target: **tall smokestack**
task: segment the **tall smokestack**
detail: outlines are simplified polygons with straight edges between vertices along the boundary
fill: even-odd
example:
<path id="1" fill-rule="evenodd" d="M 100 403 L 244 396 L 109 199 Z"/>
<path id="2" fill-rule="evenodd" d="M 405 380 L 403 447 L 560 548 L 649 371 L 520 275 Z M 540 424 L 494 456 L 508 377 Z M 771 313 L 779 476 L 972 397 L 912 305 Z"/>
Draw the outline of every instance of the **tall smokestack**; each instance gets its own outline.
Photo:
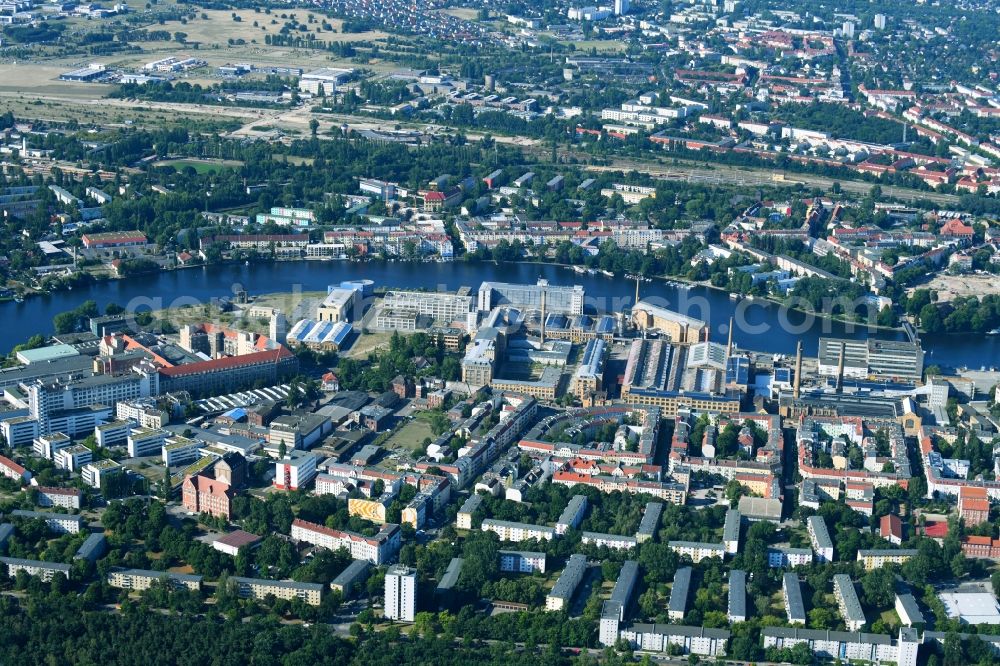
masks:
<path id="1" fill-rule="evenodd" d="M 838 393 L 842 391 L 843 378 L 845 359 L 845 344 L 841 341 L 840 346 L 836 384 L 836 390 Z"/>
<path id="2" fill-rule="evenodd" d="M 797 345 L 794 382 L 793 385 L 793 397 L 797 400 L 800 396 L 801 373 L 802 361 L 802 344 L 800 340 Z"/>
<path id="3" fill-rule="evenodd" d="M 544 344 L 545 339 L 546 307 L 545 309 L 546 301 L 546 292 L 543 287 L 541 294 L 541 316 L 540 339 L 540 344 Z"/>
<path id="4" fill-rule="evenodd" d="M 728 337 L 726 355 L 727 361 L 728 363 L 728 359 L 732 354 L 733 336 L 733 332 L 734 320 L 731 316 L 729 320 Z"/>
<path id="5" fill-rule="evenodd" d="M 639 286 L 640 278 L 638 274 L 636 276 L 635 301 L 637 305 L 639 301 Z"/>

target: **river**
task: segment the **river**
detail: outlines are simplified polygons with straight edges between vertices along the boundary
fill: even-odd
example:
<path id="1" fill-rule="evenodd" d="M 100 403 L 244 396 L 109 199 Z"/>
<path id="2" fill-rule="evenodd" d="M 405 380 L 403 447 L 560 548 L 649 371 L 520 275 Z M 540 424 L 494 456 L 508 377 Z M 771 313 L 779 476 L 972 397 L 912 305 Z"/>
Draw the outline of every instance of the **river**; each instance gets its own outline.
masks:
<path id="1" fill-rule="evenodd" d="M 288 291 L 324 291 L 327 285 L 350 279 L 370 279 L 378 286 L 453 290 L 468 285 L 475 292 L 482 281 L 534 282 L 541 277 L 553 284 L 582 285 L 587 293 L 588 309 L 619 312 L 634 302 L 635 282 L 621 277 L 579 274 L 560 266 L 533 264 L 366 262 L 338 262 L 306 261 L 223 265 L 170 271 L 121 280 L 103 281 L 86 288 L 33 297 L 20 304 L 11 302 L 0 305 L 0 314 L 16 325 L 0 328 L 0 349 L 8 350 L 34 333 L 52 334 L 54 314 L 73 309 L 86 299 L 94 299 L 102 309 L 111 302 L 133 309 L 148 309 L 179 304 L 183 299 L 206 302 L 215 297 L 232 294 L 240 286 L 252 295 Z M 738 318 L 733 340 L 740 348 L 793 355 L 797 341 L 802 340 L 805 355 L 815 355 L 821 336 L 860 338 L 868 336 L 867 329 L 848 330 L 842 323 L 786 310 L 765 301 L 734 301 L 724 292 L 701 287 L 682 289 L 659 280 L 640 283 L 640 298 L 657 298 L 657 304 L 709 321 L 713 341 L 726 342 L 730 316 Z M 970 335 L 921 336 L 927 364 L 958 367 L 1000 366 L 1000 336 Z M 875 336 L 903 340 L 902 332 L 878 331 Z"/>

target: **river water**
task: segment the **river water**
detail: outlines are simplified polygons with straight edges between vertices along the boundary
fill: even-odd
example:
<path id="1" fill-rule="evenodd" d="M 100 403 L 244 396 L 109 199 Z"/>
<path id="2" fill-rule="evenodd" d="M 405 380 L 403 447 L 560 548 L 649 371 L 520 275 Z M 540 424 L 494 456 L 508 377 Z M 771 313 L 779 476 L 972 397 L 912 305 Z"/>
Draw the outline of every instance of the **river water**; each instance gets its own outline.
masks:
<path id="1" fill-rule="evenodd" d="M 243 288 L 252 295 L 288 291 L 324 291 L 328 285 L 351 279 L 371 279 L 377 286 L 453 290 L 465 285 L 476 291 L 483 280 L 532 283 L 543 277 L 553 284 L 580 285 L 586 290 L 588 311 L 621 312 L 635 301 L 635 282 L 620 276 L 578 274 L 564 267 L 535 264 L 366 262 L 322 262 L 304 261 L 224 265 L 163 272 L 121 280 L 100 282 L 88 288 L 29 298 L 22 304 L 11 302 L 0 305 L 0 313 L 9 323 L 0 329 L 0 349 L 8 350 L 34 333 L 53 333 L 53 315 L 75 308 L 86 299 L 94 299 L 101 308 L 112 302 L 134 309 L 158 308 L 188 302 L 207 302 L 215 297 L 232 295 L 236 289 Z M 904 339 L 902 332 L 888 331 L 871 332 L 861 327 L 850 328 L 841 323 L 788 310 L 765 301 L 733 300 L 724 292 L 700 287 L 686 289 L 658 280 L 640 283 L 640 298 L 653 299 L 657 304 L 710 322 L 712 340 L 726 342 L 730 317 L 736 317 L 734 341 L 740 348 L 794 355 L 797 340 L 802 340 L 805 355 L 815 355 L 821 336 L 863 338 L 870 335 L 893 339 Z M 927 364 L 958 367 L 1000 366 L 1000 336 L 970 335 L 922 336 Z"/>

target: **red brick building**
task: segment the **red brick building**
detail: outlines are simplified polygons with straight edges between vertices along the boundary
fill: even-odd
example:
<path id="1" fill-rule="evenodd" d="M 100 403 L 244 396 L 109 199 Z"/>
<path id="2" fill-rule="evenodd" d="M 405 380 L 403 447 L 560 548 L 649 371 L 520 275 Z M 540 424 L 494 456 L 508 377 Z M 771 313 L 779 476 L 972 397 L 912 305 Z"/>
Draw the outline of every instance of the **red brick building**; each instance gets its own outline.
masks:
<path id="1" fill-rule="evenodd" d="M 962 552 L 967 557 L 974 558 L 1000 559 L 1000 539 L 993 539 L 988 536 L 967 536 L 962 541 Z"/>
<path id="2" fill-rule="evenodd" d="M 391 381 L 391 391 L 397 395 L 401 399 L 405 399 L 414 397 L 415 391 L 415 386 L 413 381 L 403 375 L 398 375 Z"/>
<path id="3" fill-rule="evenodd" d="M 213 516 L 229 519 L 231 515 L 231 500 L 236 495 L 229 485 L 216 479 L 201 475 L 187 476 L 182 484 L 182 502 L 185 509 L 193 513 L 206 513 Z"/>
<path id="4" fill-rule="evenodd" d="M 959 494 L 958 507 L 959 515 L 965 522 L 966 526 L 974 526 L 989 520 L 990 504 L 986 489 L 972 486 L 961 486 Z"/>
<path id="5" fill-rule="evenodd" d="M 889 514 L 881 517 L 880 524 L 880 536 L 883 538 L 896 545 L 901 545 L 903 538 L 903 532 L 901 520 L 896 514 Z"/>

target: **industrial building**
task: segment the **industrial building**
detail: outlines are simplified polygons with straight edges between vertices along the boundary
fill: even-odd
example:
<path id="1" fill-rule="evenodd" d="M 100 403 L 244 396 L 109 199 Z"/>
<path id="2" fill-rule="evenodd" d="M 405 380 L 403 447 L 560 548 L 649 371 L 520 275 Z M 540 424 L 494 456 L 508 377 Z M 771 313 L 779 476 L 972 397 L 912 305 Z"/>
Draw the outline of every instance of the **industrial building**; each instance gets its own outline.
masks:
<path id="1" fill-rule="evenodd" d="M 675 312 L 671 311 L 645 300 L 641 300 L 632 307 L 632 322 L 634 326 L 642 330 L 657 330 L 669 337 L 670 341 L 677 343 L 696 343 L 706 339 L 708 332 L 708 324 L 704 321 Z"/>
<path id="2" fill-rule="evenodd" d="M 722 413 L 739 413 L 741 400 L 738 392 L 725 390 L 723 386 L 725 374 L 687 365 L 688 350 L 683 346 L 675 345 L 661 339 L 642 339 L 633 341 L 629 353 L 622 385 L 622 399 L 633 403 L 655 405 L 663 408 L 665 416 L 674 416 L 682 406 L 697 411 L 708 411 Z"/>
<path id="3" fill-rule="evenodd" d="M 544 297 L 545 312 L 572 315 L 583 315 L 585 294 L 582 286 L 564 286 L 550 285 L 544 280 L 540 280 L 536 285 L 493 282 L 483 282 L 478 293 L 478 311 L 488 311 L 500 306 L 508 306 L 524 311 L 541 311 Z"/>
<path id="4" fill-rule="evenodd" d="M 837 377 L 894 379 L 895 380 L 918 381 L 922 378 L 924 362 L 924 353 L 919 344 L 901 341 L 883 340 L 872 338 L 857 340 L 829 338 L 819 338 L 818 371 L 821 375 Z"/>

